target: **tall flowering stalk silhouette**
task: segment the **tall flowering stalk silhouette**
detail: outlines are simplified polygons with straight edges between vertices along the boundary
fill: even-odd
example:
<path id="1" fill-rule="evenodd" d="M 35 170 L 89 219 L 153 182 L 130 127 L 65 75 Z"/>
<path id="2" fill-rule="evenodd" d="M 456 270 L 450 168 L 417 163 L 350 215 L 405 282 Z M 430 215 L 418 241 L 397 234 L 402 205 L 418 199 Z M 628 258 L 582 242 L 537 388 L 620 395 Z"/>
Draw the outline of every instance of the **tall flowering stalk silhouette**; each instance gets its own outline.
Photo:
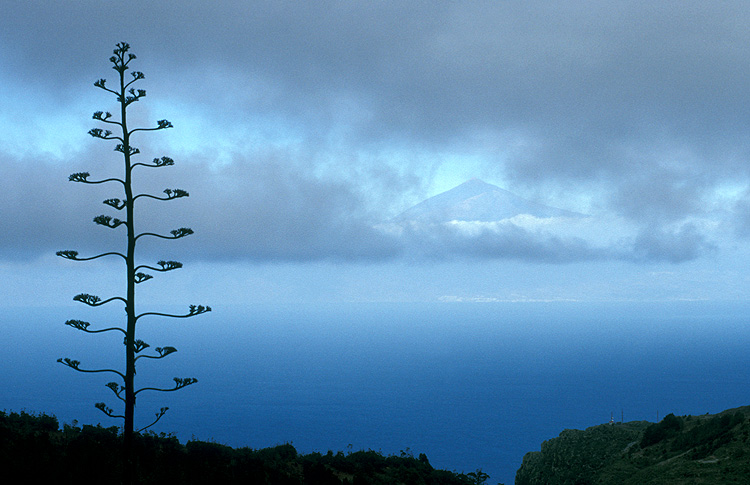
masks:
<path id="1" fill-rule="evenodd" d="M 127 287 L 125 296 L 116 296 L 105 299 L 86 293 L 77 294 L 73 299 L 93 308 L 110 303 L 124 304 L 126 316 L 124 326 L 97 328 L 82 320 L 67 320 L 66 325 L 87 333 L 121 332 L 124 338 L 125 360 L 124 370 L 110 369 L 87 369 L 80 361 L 67 358 L 57 359 L 62 364 L 82 373 L 110 373 L 117 379 L 105 385 L 123 405 L 123 412 L 118 412 L 103 402 L 95 403 L 96 407 L 110 417 L 123 419 L 123 481 L 131 484 L 135 476 L 132 452 L 134 434 L 147 429 L 163 417 L 168 408 L 163 406 L 150 424 L 136 429 L 134 417 L 137 395 L 146 391 L 171 392 L 198 382 L 194 377 L 175 377 L 173 387 L 135 387 L 136 364 L 139 359 L 162 359 L 177 351 L 173 346 L 151 348 L 149 344 L 137 338 L 136 328 L 140 319 L 149 316 L 176 318 L 189 318 L 211 311 L 210 306 L 190 305 L 186 313 L 178 314 L 155 312 L 136 313 L 136 286 L 153 278 L 149 272 L 166 272 L 181 268 L 183 263 L 175 261 L 159 261 L 154 265 L 136 264 L 136 246 L 144 238 L 178 239 L 194 234 L 190 228 L 178 228 L 165 235 L 150 232 L 136 233 L 134 219 L 136 200 L 143 198 L 169 201 L 190 196 L 183 189 L 165 189 L 161 195 L 134 192 L 132 180 L 133 169 L 147 170 L 175 165 L 170 157 L 155 158 L 150 163 L 132 162 L 133 157 L 141 152 L 130 141 L 137 132 L 159 131 L 173 127 L 168 120 L 157 120 L 156 126 L 143 128 L 128 128 L 127 109 L 146 95 L 145 90 L 131 87 L 145 77 L 141 71 L 130 71 L 131 79 L 126 79 L 126 72 L 136 56 L 129 52 L 130 46 L 126 43 L 118 43 L 110 61 L 119 78 L 118 86 L 110 88 L 104 79 L 96 80 L 94 86 L 115 96 L 120 110 L 119 120 L 109 112 L 96 111 L 92 118 L 113 129 L 93 128 L 88 132 L 92 137 L 117 143 L 114 150 L 122 155 L 124 162 L 124 177 L 93 180 L 88 172 L 71 173 L 69 180 L 76 183 L 120 185 L 123 191 L 122 198 L 112 198 L 102 201 L 105 205 L 125 215 L 118 218 L 107 215 L 96 216 L 92 221 L 108 229 L 126 231 L 127 247 L 126 252 L 111 251 L 87 257 L 80 256 L 77 251 L 67 250 L 56 252 L 59 257 L 75 261 L 88 261 L 104 257 L 122 258 L 125 264 Z"/>

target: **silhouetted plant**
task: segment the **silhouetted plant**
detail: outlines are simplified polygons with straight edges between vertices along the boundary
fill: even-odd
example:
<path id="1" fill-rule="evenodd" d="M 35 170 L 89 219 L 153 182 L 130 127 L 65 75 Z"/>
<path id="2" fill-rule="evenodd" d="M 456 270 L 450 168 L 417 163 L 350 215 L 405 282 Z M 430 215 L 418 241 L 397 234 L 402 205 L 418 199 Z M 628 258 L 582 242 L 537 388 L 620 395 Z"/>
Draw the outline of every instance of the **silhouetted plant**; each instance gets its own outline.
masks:
<path id="1" fill-rule="evenodd" d="M 677 435 L 681 430 L 683 426 L 683 420 L 671 413 L 663 418 L 661 422 L 650 425 L 644 432 L 640 445 L 643 448 L 647 447 L 660 442 L 667 438 L 670 438 Z"/>
<path id="2" fill-rule="evenodd" d="M 462 485 L 482 483 L 464 474 L 436 469 L 412 457 L 388 457 L 374 451 L 363 451 L 347 454 L 339 452 L 301 454 L 290 444 L 255 450 L 250 448 L 233 448 L 217 443 L 192 440 L 182 445 L 175 436 L 147 431 L 134 435 L 133 455 L 138 464 L 137 484 L 146 485 L 202 485 L 219 483 L 223 485 L 320 485 L 324 484 L 349 485 L 386 485 L 401 484 Z M 0 466 L 7 477 L 23 477 L 23 483 L 74 483 L 78 485 L 117 483 L 121 476 L 121 464 L 116 454 L 121 440 L 116 427 L 64 424 L 61 431 L 57 419 L 52 416 L 0 411 Z"/>
<path id="3" fill-rule="evenodd" d="M 181 189 L 166 189 L 163 196 L 147 194 L 134 194 L 132 174 L 134 167 L 157 168 L 174 165 L 174 161 L 168 157 L 154 158 L 151 163 L 132 163 L 132 157 L 141 152 L 130 143 L 135 132 L 155 131 L 169 128 L 173 125 L 167 120 L 158 120 L 155 127 L 130 129 L 127 120 L 127 107 L 147 95 L 145 90 L 132 88 L 133 83 L 144 78 L 143 72 L 131 71 L 132 79 L 126 80 L 125 74 L 135 57 L 129 50 L 128 43 L 118 43 L 110 60 L 119 77 L 119 84 L 114 88 L 107 87 L 105 79 L 96 80 L 95 86 L 115 96 L 120 108 L 120 117 L 117 121 L 110 112 L 96 111 L 92 118 L 113 127 L 118 133 L 100 128 L 93 128 L 88 132 L 93 138 L 116 141 L 115 151 L 120 152 L 124 159 L 124 178 L 110 178 L 92 181 L 88 172 L 71 173 L 69 181 L 88 184 L 114 183 L 123 186 L 124 198 L 110 198 L 102 202 L 117 211 L 125 211 L 124 219 L 101 214 L 93 219 L 94 223 L 114 230 L 123 225 L 127 231 L 127 252 L 106 252 L 89 257 L 81 257 L 77 251 L 67 250 L 56 252 L 59 257 L 76 261 L 88 261 L 107 256 L 119 257 L 123 259 L 127 276 L 127 287 L 125 296 L 116 296 L 102 300 L 99 296 L 82 293 L 75 296 L 74 300 L 93 307 L 117 301 L 124 303 L 126 314 L 125 327 L 92 328 L 91 323 L 78 320 L 67 320 L 66 325 L 87 333 L 120 332 L 124 335 L 125 357 L 125 371 L 113 369 L 82 369 L 80 361 L 67 358 L 57 359 L 60 363 L 80 372 L 89 373 L 110 373 L 119 377 L 121 382 L 111 382 L 106 385 L 125 406 L 122 415 L 101 401 L 94 406 L 110 417 L 123 418 L 123 443 L 125 483 L 132 481 L 132 456 L 133 434 L 145 430 L 160 420 L 168 408 L 163 406 L 155 415 L 155 420 L 135 431 L 134 422 L 134 412 L 137 395 L 144 391 L 171 392 L 198 382 L 194 377 L 181 378 L 174 377 L 174 387 L 146 387 L 137 389 L 135 385 L 136 363 L 139 358 L 160 359 L 177 351 L 171 346 L 155 347 L 154 354 L 140 353 L 151 347 L 145 342 L 136 338 L 136 326 L 139 320 L 146 316 L 158 316 L 176 318 L 187 318 L 211 311 L 211 307 L 192 304 L 184 315 L 156 312 L 136 313 L 136 299 L 135 286 L 152 278 L 151 274 L 143 271 L 165 272 L 181 268 L 182 264 L 175 261 L 158 261 L 157 266 L 136 265 L 136 246 L 141 238 L 152 237 L 167 239 L 178 239 L 194 233 L 190 228 L 178 228 L 165 235 L 146 232 L 136 234 L 134 220 L 135 201 L 142 197 L 165 201 L 186 197 L 189 193 Z"/>

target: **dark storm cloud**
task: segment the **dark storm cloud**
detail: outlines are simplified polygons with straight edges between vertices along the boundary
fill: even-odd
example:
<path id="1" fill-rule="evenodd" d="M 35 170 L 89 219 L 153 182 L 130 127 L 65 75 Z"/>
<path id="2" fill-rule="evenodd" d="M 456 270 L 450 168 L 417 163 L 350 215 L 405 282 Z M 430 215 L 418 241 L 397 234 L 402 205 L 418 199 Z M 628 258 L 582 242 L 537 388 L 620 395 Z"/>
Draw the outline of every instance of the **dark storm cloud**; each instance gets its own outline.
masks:
<path id="1" fill-rule="evenodd" d="M 750 52 L 750 9 L 745 2 L 464 2 L 125 2 L 26 2 L 5 4 L 0 22 L 0 80 L 58 110 L 91 96 L 93 109 L 101 109 L 90 82 L 114 75 L 106 61 L 115 42 L 129 41 L 146 76 L 150 98 L 189 110 L 202 125 L 193 132 L 210 132 L 230 163 L 217 170 L 208 160 L 196 165 L 195 172 L 207 172 L 197 184 L 186 178 L 184 185 L 197 195 L 211 193 L 188 219 L 207 229 L 195 242 L 207 253 L 226 258 L 277 259 L 383 259 L 408 251 L 401 242 L 370 228 L 388 214 L 373 212 L 373 205 L 392 203 L 404 192 L 422 193 L 445 151 L 482 160 L 483 172 L 537 193 L 547 191 L 574 197 L 591 190 L 592 206 L 633 221 L 637 229 L 625 259 L 681 261 L 698 257 L 713 247 L 705 231 L 687 220 L 703 216 L 728 182 L 740 187 L 749 185 L 750 127 Z M 459 236 L 437 232 L 416 245 L 429 247 L 430 238 L 447 237 L 442 253 L 559 261 L 623 257 L 622 249 L 601 249 L 579 240 L 514 232 L 484 233 L 470 244 Z M 1 243 L 11 254 L 28 235 L 35 241 L 24 248 L 51 246 L 54 229 L 75 239 L 64 210 L 84 201 L 66 190 L 53 198 L 36 190 L 20 173 L 14 184 L 7 180 L 2 224 L 18 228 Z M 256 161 L 244 152 L 259 130 L 267 137 L 292 138 L 305 162 L 291 153 Z M 10 154 L 9 171 L 32 161 Z M 45 214 L 56 214 L 46 225 L 20 221 L 43 221 Z M 734 211 L 735 227 L 742 227 L 741 211 Z M 388 153 L 402 153 L 399 161 L 388 161 Z M 54 169 L 39 176 L 68 174 Z M 29 201 L 26 210 L 16 197 Z"/>

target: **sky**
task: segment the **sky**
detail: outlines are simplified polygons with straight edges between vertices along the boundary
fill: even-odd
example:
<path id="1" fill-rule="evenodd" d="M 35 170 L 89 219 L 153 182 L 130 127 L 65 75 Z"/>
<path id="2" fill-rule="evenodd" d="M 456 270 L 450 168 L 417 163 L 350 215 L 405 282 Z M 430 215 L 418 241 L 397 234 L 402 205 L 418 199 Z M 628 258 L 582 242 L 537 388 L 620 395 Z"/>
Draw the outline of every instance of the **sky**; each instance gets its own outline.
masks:
<path id="1" fill-rule="evenodd" d="M 176 166 L 138 171 L 136 190 L 159 194 L 165 187 L 186 189 L 191 197 L 165 203 L 139 199 L 137 224 L 142 231 L 165 232 L 178 227 L 192 227 L 196 235 L 173 242 L 148 240 L 139 249 L 145 263 L 173 258 L 186 264 L 180 272 L 161 276 L 138 294 L 146 301 L 174 303 L 189 297 L 216 307 L 247 302 L 649 300 L 747 300 L 750 226 L 750 7 L 744 1 L 571 1 L 427 2 L 143 1 L 3 2 L 0 24 L 0 270 L 6 301 L 14 305 L 63 304 L 80 291 L 120 292 L 119 261 L 73 262 L 54 257 L 57 250 L 75 249 L 86 255 L 122 248 L 124 232 L 93 225 L 92 217 L 112 211 L 100 201 L 120 196 L 115 185 L 94 186 L 67 182 L 69 173 L 88 171 L 94 179 L 120 175 L 123 163 L 110 142 L 89 137 L 93 111 L 117 111 L 114 97 L 92 85 L 98 79 L 116 80 L 108 60 L 117 42 L 127 42 L 137 57 L 130 66 L 146 75 L 137 85 L 149 94 L 129 108 L 129 121 L 148 128 L 166 117 L 175 128 L 138 136 L 141 161 L 169 155 Z M 440 226 L 394 231 L 391 219 L 417 203 L 475 177 L 526 198 L 588 216 L 582 225 L 540 219 L 467 228 Z"/>

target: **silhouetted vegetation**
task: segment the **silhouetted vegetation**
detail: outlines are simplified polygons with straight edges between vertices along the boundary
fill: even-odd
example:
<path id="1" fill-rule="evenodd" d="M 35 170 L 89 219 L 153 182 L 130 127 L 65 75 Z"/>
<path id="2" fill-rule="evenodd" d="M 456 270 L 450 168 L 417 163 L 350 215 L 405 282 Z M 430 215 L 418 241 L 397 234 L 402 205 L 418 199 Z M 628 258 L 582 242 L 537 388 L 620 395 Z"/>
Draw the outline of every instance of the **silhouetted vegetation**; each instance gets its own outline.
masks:
<path id="1" fill-rule="evenodd" d="M 110 251 L 86 257 L 73 250 L 58 251 L 57 256 L 74 261 L 88 261 L 104 257 L 121 258 L 125 264 L 124 271 L 127 283 L 125 294 L 104 299 L 87 293 L 78 294 L 72 299 L 95 308 L 113 302 L 124 304 L 126 317 L 123 325 L 104 328 L 76 319 L 67 320 L 65 325 L 90 334 L 114 332 L 122 333 L 124 346 L 124 368 L 110 368 L 94 369 L 83 367 L 80 361 L 65 357 L 57 361 L 81 373 L 111 373 L 119 379 L 106 385 L 123 405 L 124 410 L 120 412 L 101 402 L 95 403 L 96 407 L 108 416 L 123 419 L 123 460 L 129 464 L 133 443 L 136 396 L 143 391 L 171 392 L 198 382 L 194 377 L 174 377 L 174 387 L 135 387 L 136 363 L 140 358 L 159 360 L 178 350 L 170 346 L 155 347 L 152 352 L 149 344 L 137 338 L 136 325 L 141 318 L 154 316 L 177 318 L 188 318 L 210 311 L 210 306 L 191 305 L 185 314 L 170 314 L 158 312 L 136 313 L 136 286 L 153 278 L 149 272 L 166 272 L 181 268 L 183 263 L 162 260 L 153 265 L 136 265 L 136 246 L 141 238 L 179 239 L 192 234 L 192 229 L 183 227 L 173 230 L 167 235 L 145 232 L 137 233 L 135 227 L 135 203 L 146 200 L 167 201 L 190 196 L 183 189 L 165 189 L 161 195 L 133 192 L 133 169 L 150 170 L 175 165 L 170 157 L 155 158 L 149 163 L 132 161 L 141 151 L 131 143 L 131 138 L 138 132 L 151 132 L 171 128 L 172 124 L 167 120 L 158 120 L 153 127 L 129 128 L 127 116 L 129 106 L 146 96 L 146 90 L 130 87 L 145 77 L 141 71 L 130 71 L 132 79 L 126 79 L 125 75 L 136 56 L 130 52 L 128 43 L 118 43 L 110 60 L 119 77 L 111 89 L 102 78 L 93 83 L 95 87 L 115 96 L 118 106 L 118 117 L 107 111 L 98 111 L 93 114 L 93 119 L 114 130 L 94 128 L 88 132 L 92 137 L 116 143 L 114 150 L 122 155 L 124 163 L 122 178 L 91 179 L 88 172 L 72 173 L 68 181 L 86 184 L 113 184 L 121 186 L 121 198 L 108 198 L 102 202 L 111 210 L 124 211 L 123 219 L 102 215 L 94 217 L 93 222 L 109 229 L 125 228 L 125 252 Z M 155 424 L 167 411 L 168 407 L 162 407 L 150 423 L 140 428 L 140 432 Z M 123 482 L 131 484 L 132 463 L 123 467 Z"/>
<path id="2" fill-rule="evenodd" d="M 337 452 L 299 454 L 290 443 L 264 449 L 234 448 L 217 443 L 192 440 L 183 445 L 173 435 L 144 432 L 133 435 L 133 459 L 136 464 L 137 475 L 133 478 L 137 483 L 166 485 L 175 484 L 312 485 L 465 485 L 485 483 L 487 476 L 480 471 L 463 474 L 433 468 L 423 453 L 416 458 L 406 451 L 397 456 L 386 456 L 377 451 Z M 56 483 L 97 484 L 115 483 L 119 481 L 123 465 L 118 452 L 122 442 L 122 435 L 118 427 L 65 424 L 60 428 L 57 418 L 43 414 L 36 415 L 23 412 L 0 412 L 0 463 L 6 476 L 23 477 L 24 483 Z"/>
<path id="3" fill-rule="evenodd" d="M 643 438 L 641 439 L 640 446 L 644 448 L 660 442 L 667 438 L 675 437 L 683 427 L 683 420 L 670 413 L 659 422 L 651 425 L 644 431 Z"/>
<path id="4" fill-rule="evenodd" d="M 712 484 L 745 484 L 750 473 L 750 424 L 745 417 L 750 408 L 740 408 L 713 415 L 679 417 L 669 413 L 660 423 L 637 422 L 597 426 L 583 430 L 564 430 L 558 438 L 543 442 L 541 452 L 527 453 L 516 477 L 516 485 L 544 483 L 549 484 L 630 484 L 634 485 L 699 483 Z"/>
<path id="5" fill-rule="evenodd" d="M 693 449 L 692 458 L 701 458 L 712 453 L 721 446 L 730 442 L 733 436 L 731 430 L 744 422 L 745 417 L 743 412 L 736 412 L 711 417 L 711 419 L 701 420 L 698 424 L 676 438 L 672 444 L 673 451 L 684 451 Z"/>

